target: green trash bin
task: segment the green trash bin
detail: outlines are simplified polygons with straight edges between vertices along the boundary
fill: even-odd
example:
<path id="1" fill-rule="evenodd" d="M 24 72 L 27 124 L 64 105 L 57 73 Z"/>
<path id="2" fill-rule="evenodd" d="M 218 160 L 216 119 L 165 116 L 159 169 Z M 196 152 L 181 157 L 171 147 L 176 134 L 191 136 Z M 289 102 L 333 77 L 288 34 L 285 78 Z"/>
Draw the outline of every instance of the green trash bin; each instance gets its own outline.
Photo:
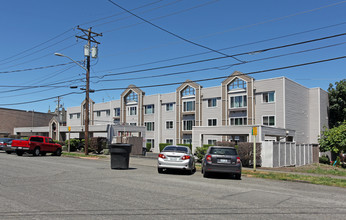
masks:
<path id="1" fill-rule="evenodd" d="M 111 169 L 128 169 L 129 167 L 129 159 L 132 148 L 132 145 L 130 144 L 111 144 L 107 147 L 109 147 L 109 151 L 111 158 Z"/>

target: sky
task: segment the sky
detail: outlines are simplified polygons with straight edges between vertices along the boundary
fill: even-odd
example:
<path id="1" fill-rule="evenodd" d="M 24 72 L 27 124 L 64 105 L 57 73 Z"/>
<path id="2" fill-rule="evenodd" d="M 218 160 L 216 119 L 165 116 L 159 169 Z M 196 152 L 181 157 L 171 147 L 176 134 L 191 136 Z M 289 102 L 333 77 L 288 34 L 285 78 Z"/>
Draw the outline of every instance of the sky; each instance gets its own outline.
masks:
<path id="1" fill-rule="evenodd" d="M 179 85 L 189 79 L 197 82 L 204 87 L 219 86 L 224 79 L 236 70 L 249 75 L 258 80 L 285 76 L 308 88 L 319 87 L 327 91 L 329 85 L 346 78 L 346 35 L 341 35 L 346 33 L 346 1 L 334 0 L 241 0 L 132 0 L 61 0 L 57 1 L 37 0 L 13 0 L 9 1 L 1 0 L 0 14 L 1 34 L 0 73 L 0 108 L 6 108 L 42 112 L 54 111 L 59 96 L 64 108 L 79 106 L 85 98 L 85 70 L 68 58 L 56 56 L 53 53 L 61 53 L 77 62 L 81 65 L 85 65 L 84 48 L 86 41 L 75 37 L 84 35 L 77 27 L 90 30 L 103 35 L 94 38 L 98 43 L 98 58 L 91 58 L 90 89 L 95 90 L 89 97 L 96 103 L 106 102 L 119 99 L 122 92 L 132 84 L 142 89 L 147 95 L 174 92 Z M 79 86 L 75 90 L 70 86 Z"/>

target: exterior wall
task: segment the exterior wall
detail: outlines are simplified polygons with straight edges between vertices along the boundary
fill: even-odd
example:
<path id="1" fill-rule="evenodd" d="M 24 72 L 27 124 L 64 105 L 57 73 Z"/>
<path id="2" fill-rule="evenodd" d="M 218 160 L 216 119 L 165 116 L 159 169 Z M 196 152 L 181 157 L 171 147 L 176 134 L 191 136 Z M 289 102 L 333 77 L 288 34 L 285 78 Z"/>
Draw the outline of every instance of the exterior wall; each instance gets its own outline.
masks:
<path id="1" fill-rule="evenodd" d="M 310 120 L 319 120 L 316 118 L 309 118 L 309 89 L 295 82 L 285 78 L 285 94 L 286 123 L 286 128 L 291 129 L 296 131 L 296 143 L 309 143 L 310 139 L 310 131 L 309 133 L 310 125 Z"/>
<path id="2" fill-rule="evenodd" d="M 203 141 L 197 144 L 208 144 L 208 140 L 225 140 L 226 136 L 244 134 L 237 132 L 246 126 L 229 126 L 229 116 L 248 118 L 247 127 L 253 124 L 257 125 L 263 125 L 263 116 L 275 116 L 275 125 L 267 129 L 281 129 L 279 133 L 272 132 L 266 137 L 259 137 L 259 141 L 264 141 L 268 139 L 284 141 L 280 138 L 285 137 L 285 131 L 295 138 L 294 142 L 301 143 L 317 143 L 317 137 L 323 127 L 328 121 L 327 114 L 328 96 L 326 92 L 318 88 L 309 89 L 284 77 L 254 81 L 254 79 L 236 72 L 223 82 L 220 86 L 205 88 L 191 81 L 187 81 L 177 88 L 175 92 L 164 94 L 158 94 L 145 96 L 144 92 L 132 85 L 122 93 L 120 100 L 115 100 L 104 103 L 93 104 L 93 121 L 95 125 L 108 124 L 118 120 L 126 124 L 133 123 L 144 126 L 144 122 L 154 122 L 155 127 L 153 131 L 146 131 L 146 140 L 150 139 L 154 140 L 154 150 L 157 152 L 159 148 L 159 143 L 166 143 L 166 139 L 173 140 L 173 144 L 177 144 L 182 143 L 182 139 L 191 139 L 193 131 L 183 131 L 183 119 L 190 119 L 195 120 L 195 128 L 200 126 L 208 127 L 208 119 L 217 119 L 217 127 L 223 126 L 231 127 L 230 133 L 221 135 L 205 134 Z M 67 109 L 68 114 L 67 121 L 68 126 L 83 125 L 81 109 L 81 106 L 73 107 Z M 235 110 L 230 108 L 230 96 L 239 94 L 247 95 L 247 107 Z M 228 92 L 227 87 L 233 80 L 239 78 L 248 83 L 247 88 L 234 92 Z M 195 101 L 195 112 L 183 112 L 183 102 L 190 99 Z M 125 104 L 126 95 L 132 91 L 138 93 L 138 102 Z M 181 97 L 181 91 L 188 86 L 195 88 L 195 95 L 190 97 Z M 263 102 L 263 93 L 275 91 L 274 102 L 268 103 Z M 137 115 L 129 116 L 127 108 L 130 106 L 137 106 Z M 145 114 L 145 105 L 154 105 L 154 114 Z M 208 107 L 208 99 L 217 98 L 217 105 L 214 107 Z M 114 112 L 114 108 L 121 108 L 121 116 L 115 117 Z M 166 121 L 173 121 L 173 129 L 166 129 Z M 166 111 L 166 104 L 173 103 L 173 111 Z M 110 110 L 110 115 L 106 115 L 106 110 Z M 78 120 L 76 116 L 78 112 L 81 116 Z M 101 111 L 101 115 L 97 116 L 97 111 Z M 254 90 L 254 100 L 251 98 Z M 69 114 L 74 114 L 71 120 Z M 254 115 L 254 122 L 250 119 Z M 245 133 L 246 137 L 252 136 Z M 253 86 L 253 90 L 248 89 Z M 253 102 L 254 106 L 249 105 Z M 254 114 L 251 110 L 255 110 Z"/>
<path id="3" fill-rule="evenodd" d="M 48 126 L 48 125 L 50 121 L 55 115 L 55 114 L 30 111 L 17 110 L 13 109 L 0 108 L 0 134 L 3 135 L 13 135 L 14 133 L 14 128 L 19 127 L 35 127 Z"/>
<path id="4" fill-rule="evenodd" d="M 174 93 L 171 93 L 167 94 L 162 94 L 161 97 L 161 101 L 160 105 L 161 105 L 160 111 L 161 115 L 161 125 L 161 129 L 159 129 L 160 135 L 161 138 L 160 143 L 166 143 L 167 138 L 168 139 L 173 140 L 173 144 L 176 144 L 176 124 L 177 126 L 176 119 L 176 104 L 174 100 L 176 99 L 176 94 Z M 173 129 L 167 129 L 166 126 L 166 122 L 168 121 L 172 121 L 173 123 Z M 166 104 L 170 104 L 168 103 L 173 103 L 173 111 L 167 111 L 166 108 Z"/>
<path id="5" fill-rule="evenodd" d="M 280 128 L 285 128 L 284 101 L 283 88 L 283 84 L 284 78 L 276 78 L 272 79 L 268 79 L 255 81 L 255 91 L 256 89 L 255 98 L 256 107 L 255 124 L 263 125 L 263 116 L 275 116 L 275 127 Z M 263 93 L 268 92 L 272 92 L 273 90 L 275 93 L 274 98 L 274 102 L 268 103 L 263 102 Z"/>

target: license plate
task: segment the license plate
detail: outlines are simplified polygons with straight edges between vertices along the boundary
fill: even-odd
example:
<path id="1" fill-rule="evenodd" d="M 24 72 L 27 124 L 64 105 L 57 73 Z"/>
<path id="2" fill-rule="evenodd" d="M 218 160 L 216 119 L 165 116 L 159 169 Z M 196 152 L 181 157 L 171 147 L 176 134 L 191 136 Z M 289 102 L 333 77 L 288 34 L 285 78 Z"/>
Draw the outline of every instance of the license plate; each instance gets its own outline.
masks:
<path id="1" fill-rule="evenodd" d="M 177 161 L 177 158 L 169 158 L 169 160 L 173 161 Z"/>
<path id="2" fill-rule="evenodd" d="M 18 149 L 22 149 L 22 147 L 18 147 Z"/>
<path id="3" fill-rule="evenodd" d="M 218 159 L 218 163 L 230 163 L 230 160 L 226 159 Z"/>

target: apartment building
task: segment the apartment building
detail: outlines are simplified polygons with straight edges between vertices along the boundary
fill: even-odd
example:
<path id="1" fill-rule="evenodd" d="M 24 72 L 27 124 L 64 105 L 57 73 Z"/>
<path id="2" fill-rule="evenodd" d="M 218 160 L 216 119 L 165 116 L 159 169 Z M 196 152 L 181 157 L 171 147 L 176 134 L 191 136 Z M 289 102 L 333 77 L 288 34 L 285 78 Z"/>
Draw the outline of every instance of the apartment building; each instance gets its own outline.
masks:
<path id="1" fill-rule="evenodd" d="M 90 99 L 90 130 L 93 136 L 102 136 L 107 137 L 106 131 L 98 130 L 92 128 L 109 124 L 118 124 L 136 126 L 144 126 L 146 130 L 145 138 L 147 143 L 152 143 L 154 153 L 159 151 L 159 143 L 169 143 L 173 144 L 186 143 L 192 143 L 194 148 L 203 144 L 213 144 L 217 141 L 252 141 L 252 128 L 255 126 L 259 128 L 258 141 L 286 141 L 300 143 L 317 144 L 319 135 L 324 126 L 328 126 L 328 93 L 319 88 L 307 88 L 285 77 L 257 80 L 240 72 L 236 71 L 222 82 L 220 86 L 205 88 L 195 82 L 187 80 L 174 91 L 170 93 L 149 95 L 134 85 L 130 85 L 121 95 L 119 100 L 102 103 L 95 103 Z M 86 103 L 82 102 L 80 106 L 67 108 L 67 126 L 82 126 L 84 122 L 84 107 Z M 77 138 L 81 133 L 72 133 L 70 138 Z"/>

